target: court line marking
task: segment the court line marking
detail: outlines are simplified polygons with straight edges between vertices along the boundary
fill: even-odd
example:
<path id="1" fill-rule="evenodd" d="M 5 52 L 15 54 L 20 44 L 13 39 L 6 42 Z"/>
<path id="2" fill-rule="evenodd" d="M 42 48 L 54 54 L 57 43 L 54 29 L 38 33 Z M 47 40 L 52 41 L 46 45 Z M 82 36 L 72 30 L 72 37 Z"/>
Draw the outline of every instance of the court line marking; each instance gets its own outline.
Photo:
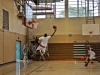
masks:
<path id="1" fill-rule="evenodd" d="M 4 74 L 4 75 L 13 71 L 16 71 L 16 68 L 12 70 L 2 74 Z M 28 65 L 32 64 L 36 61 L 34 61 L 28 64 Z M 24 67 L 22 66 L 21 66 L 20 69 Z M 4 73 L 4 69 L 6 68 L 1 69 L 3 70 Z M 12 66 L 16 66 L 16 62 L 15 65 Z"/>
<path id="2" fill-rule="evenodd" d="M 50 61 L 48 61 L 44 63 L 33 70 L 27 74 L 25 75 L 28 75 L 35 71 L 41 67 L 49 62 Z"/>

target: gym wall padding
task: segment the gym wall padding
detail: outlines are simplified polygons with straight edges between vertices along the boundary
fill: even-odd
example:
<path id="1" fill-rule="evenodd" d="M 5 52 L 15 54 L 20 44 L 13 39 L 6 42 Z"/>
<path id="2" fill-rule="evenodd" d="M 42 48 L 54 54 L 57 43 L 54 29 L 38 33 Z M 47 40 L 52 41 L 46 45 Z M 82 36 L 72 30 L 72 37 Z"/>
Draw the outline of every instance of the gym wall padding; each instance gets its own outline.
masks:
<path id="1" fill-rule="evenodd" d="M 60 59 L 73 59 L 74 58 L 73 53 L 74 53 L 73 50 L 73 43 L 49 43 L 48 45 L 48 49 L 50 56 L 51 57 L 46 58 L 51 60 Z"/>
<path id="2" fill-rule="evenodd" d="M 15 59 L 15 43 L 16 45 L 15 40 L 15 34 L 10 32 L 4 31 L 4 62 L 8 62 L 16 60 Z"/>
<path id="3" fill-rule="evenodd" d="M 16 52 L 15 48 L 16 49 L 15 47 L 16 43 L 15 38 L 15 34 L 7 31 L 4 31 L 4 62 L 16 61 L 15 60 L 15 50 Z"/>
<path id="4" fill-rule="evenodd" d="M 4 31 L 0 30 L 0 64 L 4 63 L 3 62 L 3 32 Z"/>
<path id="5" fill-rule="evenodd" d="M 21 51 L 22 49 L 23 45 L 26 44 L 26 35 L 24 35 L 20 34 L 7 31 L 1 30 L 0 31 L 0 64 L 2 64 L 14 61 L 16 60 L 16 41 L 21 41 Z M 22 55 L 21 53 L 21 57 L 22 59 Z M 21 52 L 22 54 L 22 51 Z"/>

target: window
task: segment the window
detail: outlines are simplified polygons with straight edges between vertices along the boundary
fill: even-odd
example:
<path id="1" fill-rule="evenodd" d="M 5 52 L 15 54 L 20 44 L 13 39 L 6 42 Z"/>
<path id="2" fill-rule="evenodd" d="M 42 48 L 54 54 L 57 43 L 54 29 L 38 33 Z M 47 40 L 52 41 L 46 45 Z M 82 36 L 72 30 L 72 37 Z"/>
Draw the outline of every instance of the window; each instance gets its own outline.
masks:
<path id="1" fill-rule="evenodd" d="M 2 8 L 3 16 L 3 29 L 5 30 L 9 30 L 9 12 L 3 9 Z"/>
<path id="2" fill-rule="evenodd" d="M 28 18 L 32 19 L 33 10 L 28 6 L 26 4 L 26 18 Z"/>
<path id="3" fill-rule="evenodd" d="M 68 0 L 68 16 L 71 17 L 79 17 L 92 16 L 100 16 L 100 1 L 98 0 L 94 0 L 94 3 L 93 0 Z M 94 4 L 94 9 L 93 7 Z M 94 10 L 94 11 L 93 12 L 93 10 Z"/>
<path id="4" fill-rule="evenodd" d="M 65 1 L 63 0 L 64 1 L 56 2 L 56 18 L 65 18 Z"/>
<path id="5" fill-rule="evenodd" d="M 48 2 L 47 5 L 48 6 L 45 6 L 45 3 L 43 2 L 39 3 L 39 5 L 37 6 L 32 2 L 30 0 L 30 5 L 33 7 L 31 8 L 42 7 L 49 7 L 53 9 L 49 10 L 37 10 L 33 9 L 33 10 L 28 6 L 26 4 L 26 17 L 29 17 L 27 18 L 31 17 L 31 16 L 34 18 L 40 19 L 40 18 L 44 19 L 42 18 L 65 18 L 65 0 L 56 0 L 56 3 L 55 0 L 53 0 L 53 2 L 52 3 Z M 50 0 L 45 0 L 48 1 L 52 1 Z M 49 13 L 49 14 L 48 15 L 48 13 Z M 33 15 L 34 16 L 32 16 L 32 15 Z"/>
<path id="6" fill-rule="evenodd" d="M 77 0 L 69 0 L 68 9 L 68 13 L 69 17 L 77 17 L 78 15 L 78 11 L 77 4 Z"/>

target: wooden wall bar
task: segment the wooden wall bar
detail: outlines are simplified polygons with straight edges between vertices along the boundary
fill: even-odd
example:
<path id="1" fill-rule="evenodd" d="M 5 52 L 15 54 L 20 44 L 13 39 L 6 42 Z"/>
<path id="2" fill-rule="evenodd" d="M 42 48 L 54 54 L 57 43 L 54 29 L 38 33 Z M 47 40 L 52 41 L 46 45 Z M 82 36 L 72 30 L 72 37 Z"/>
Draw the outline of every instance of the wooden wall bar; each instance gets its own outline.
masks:
<path id="1" fill-rule="evenodd" d="M 47 59 L 45 60 L 68 60 L 66 59 L 70 60 L 69 59 L 75 60 L 73 59 L 77 60 L 75 59 L 81 60 L 81 57 L 86 55 L 86 50 L 87 52 L 86 45 L 90 45 L 94 50 L 94 51 L 96 54 L 96 60 L 100 60 L 100 43 L 49 43 L 48 46 L 48 51 L 50 56 L 45 58 Z M 34 56 L 33 60 L 39 60 L 39 56 L 35 57 Z"/>
<path id="2" fill-rule="evenodd" d="M 79 59 L 83 56 L 86 56 L 86 47 L 85 43 L 74 43 L 73 47 L 74 47 L 73 51 L 74 49 L 74 59 Z"/>
<path id="3" fill-rule="evenodd" d="M 74 57 L 75 55 L 74 55 L 74 45 L 85 45 L 86 46 L 86 45 L 90 45 L 94 50 L 95 53 L 96 53 L 96 60 L 100 60 L 100 43 L 50 43 L 48 44 L 48 51 L 49 51 L 50 57 L 46 57 L 47 61 L 49 59 L 49 60 L 52 60 L 52 59 L 60 59 L 63 60 L 63 59 L 75 59 Z M 81 52 L 81 54 L 78 54 L 78 59 L 80 59 L 82 55 L 83 56 L 83 54 L 85 55 L 85 53 L 84 52 L 86 52 L 87 49 L 86 49 L 86 47 L 83 47 L 84 46 L 78 47 L 78 50 L 77 53 L 80 53 Z M 84 51 L 82 51 L 83 49 L 84 48 Z M 80 51 L 78 52 L 78 51 Z M 81 47 L 82 47 L 82 48 Z M 82 53 L 83 52 L 83 53 Z M 76 59 L 77 59 L 77 58 Z"/>
<path id="4" fill-rule="evenodd" d="M 63 59 L 61 60 L 68 59 L 73 59 L 74 58 L 73 55 L 73 43 L 49 43 L 48 45 L 48 49 L 50 56 L 50 57 L 46 58 L 51 60 L 52 58 L 53 60 L 58 59 Z"/>

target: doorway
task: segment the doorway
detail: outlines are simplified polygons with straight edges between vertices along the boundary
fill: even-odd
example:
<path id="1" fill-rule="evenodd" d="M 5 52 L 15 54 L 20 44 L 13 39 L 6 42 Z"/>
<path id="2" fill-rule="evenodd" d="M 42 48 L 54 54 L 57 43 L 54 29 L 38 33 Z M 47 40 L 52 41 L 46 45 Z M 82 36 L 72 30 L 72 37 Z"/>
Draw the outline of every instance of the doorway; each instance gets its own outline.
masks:
<path id="1" fill-rule="evenodd" d="M 16 41 L 16 61 L 21 59 L 21 41 Z"/>

